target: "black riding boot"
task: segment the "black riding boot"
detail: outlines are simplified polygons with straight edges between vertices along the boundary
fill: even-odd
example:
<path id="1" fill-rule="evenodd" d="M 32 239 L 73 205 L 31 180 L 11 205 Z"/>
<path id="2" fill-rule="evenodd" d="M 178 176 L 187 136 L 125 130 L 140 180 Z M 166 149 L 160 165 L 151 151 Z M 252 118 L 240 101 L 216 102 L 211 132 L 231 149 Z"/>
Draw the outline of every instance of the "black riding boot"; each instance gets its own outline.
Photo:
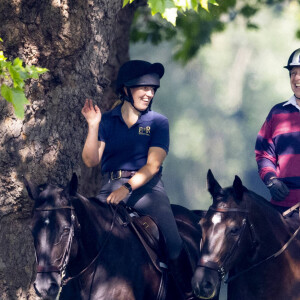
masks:
<path id="1" fill-rule="evenodd" d="M 188 300 L 197 299 L 193 295 L 191 283 L 191 281 L 193 274 L 192 267 L 187 253 L 185 247 L 183 247 L 177 259 L 169 261 L 169 268 L 176 284 L 180 291 L 182 295 L 183 299 Z"/>

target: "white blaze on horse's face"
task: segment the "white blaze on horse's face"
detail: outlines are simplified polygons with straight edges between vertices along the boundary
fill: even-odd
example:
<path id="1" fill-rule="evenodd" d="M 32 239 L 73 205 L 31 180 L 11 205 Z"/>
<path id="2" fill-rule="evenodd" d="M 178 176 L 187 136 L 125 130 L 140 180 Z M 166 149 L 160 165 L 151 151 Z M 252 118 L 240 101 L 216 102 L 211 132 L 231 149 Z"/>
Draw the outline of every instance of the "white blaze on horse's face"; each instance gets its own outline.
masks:
<path id="1" fill-rule="evenodd" d="M 44 251 L 48 249 L 49 240 L 48 242 L 49 236 L 49 228 L 50 220 L 47 216 L 44 220 L 44 225 L 46 225 L 42 228 L 41 228 L 39 236 L 40 236 L 40 248 Z M 43 258 L 41 258 L 41 261 L 43 261 Z"/>
<path id="2" fill-rule="evenodd" d="M 212 223 L 215 225 L 221 222 L 221 214 L 220 213 L 216 213 L 213 217 L 212 219 Z"/>
<path id="3" fill-rule="evenodd" d="M 218 212 L 212 216 L 211 221 L 212 225 L 209 229 L 207 233 L 208 245 L 208 254 L 207 255 L 203 254 L 203 260 L 205 261 L 214 260 L 214 257 L 219 255 L 220 251 L 221 251 L 224 240 L 226 226 L 220 222 L 222 222 L 222 214 Z"/>

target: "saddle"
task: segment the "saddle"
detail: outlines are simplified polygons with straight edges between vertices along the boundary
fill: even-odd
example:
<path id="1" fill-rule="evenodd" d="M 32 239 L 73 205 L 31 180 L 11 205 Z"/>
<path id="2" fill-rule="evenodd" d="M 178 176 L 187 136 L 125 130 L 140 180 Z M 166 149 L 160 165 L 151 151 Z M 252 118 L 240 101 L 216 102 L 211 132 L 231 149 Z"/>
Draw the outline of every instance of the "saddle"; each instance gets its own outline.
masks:
<path id="1" fill-rule="evenodd" d="M 128 207 L 123 204 L 118 206 L 118 211 L 120 219 L 122 225 L 125 226 L 129 225 L 130 227 L 137 236 L 144 247 L 156 269 L 160 272 L 164 272 L 167 268 L 167 258 L 165 242 L 164 238 L 157 225 L 151 217 L 147 215 L 142 215 L 138 213 L 132 208 Z"/>

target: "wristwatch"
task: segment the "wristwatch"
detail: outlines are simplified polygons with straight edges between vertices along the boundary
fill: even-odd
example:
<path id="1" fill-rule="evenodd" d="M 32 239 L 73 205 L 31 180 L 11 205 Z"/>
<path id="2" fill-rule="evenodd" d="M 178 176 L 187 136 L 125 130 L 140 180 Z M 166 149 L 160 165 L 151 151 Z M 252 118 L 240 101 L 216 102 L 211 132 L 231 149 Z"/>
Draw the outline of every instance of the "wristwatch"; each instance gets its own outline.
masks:
<path id="1" fill-rule="evenodd" d="M 127 189 L 128 189 L 129 193 L 132 193 L 132 189 L 131 185 L 127 182 L 122 185 Z"/>

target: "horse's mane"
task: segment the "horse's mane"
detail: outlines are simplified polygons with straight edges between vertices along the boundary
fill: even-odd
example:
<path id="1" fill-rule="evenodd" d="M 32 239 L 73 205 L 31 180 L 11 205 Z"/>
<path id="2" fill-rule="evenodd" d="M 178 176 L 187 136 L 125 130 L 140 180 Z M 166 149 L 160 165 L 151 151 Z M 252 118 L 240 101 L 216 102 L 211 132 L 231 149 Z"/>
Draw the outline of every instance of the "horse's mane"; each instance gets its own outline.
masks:
<path id="1" fill-rule="evenodd" d="M 247 193 L 249 193 L 249 194 L 253 200 L 257 202 L 260 205 L 265 207 L 266 205 L 266 207 L 276 211 L 270 202 L 262 196 L 258 194 L 253 191 L 247 189 Z"/>
<path id="2" fill-rule="evenodd" d="M 109 209 L 109 208 L 108 204 L 101 201 L 95 197 L 90 197 L 88 198 L 78 193 L 76 193 L 76 198 L 78 198 L 85 206 L 90 207 L 97 207 L 105 209 Z"/>
<path id="3" fill-rule="evenodd" d="M 86 217 L 90 219 L 89 221 L 93 223 L 94 223 L 95 226 L 99 226 L 100 223 L 105 222 L 111 222 L 111 221 L 113 214 L 113 209 L 111 209 L 110 205 L 105 202 L 105 203 L 94 197 L 90 197 L 88 198 L 78 193 L 77 192 L 75 197 L 79 202 L 79 206 L 81 206 L 83 210 L 85 210 L 84 214 L 86 214 Z M 79 209 L 78 213 L 83 214 Z"/>
<path id="4" fill-rule="evenodd" d="M 266 217 L 270 218 L 271 217 L 279 219 L 277 220 L 281 219 L 282 221 L 282 216 L 279 211 L 277 211 L 269 201 L 263 197 L 259 195 L 253 191 L 249 190 L 246 191 L 248 192 L 246 192 L 249 197 L 248 199 L 247 197 L 247 201 L 252 202 L 254 202 L 257 206 L 261 208 L 261 212 L 263 212 L 264 213 Z"/>

